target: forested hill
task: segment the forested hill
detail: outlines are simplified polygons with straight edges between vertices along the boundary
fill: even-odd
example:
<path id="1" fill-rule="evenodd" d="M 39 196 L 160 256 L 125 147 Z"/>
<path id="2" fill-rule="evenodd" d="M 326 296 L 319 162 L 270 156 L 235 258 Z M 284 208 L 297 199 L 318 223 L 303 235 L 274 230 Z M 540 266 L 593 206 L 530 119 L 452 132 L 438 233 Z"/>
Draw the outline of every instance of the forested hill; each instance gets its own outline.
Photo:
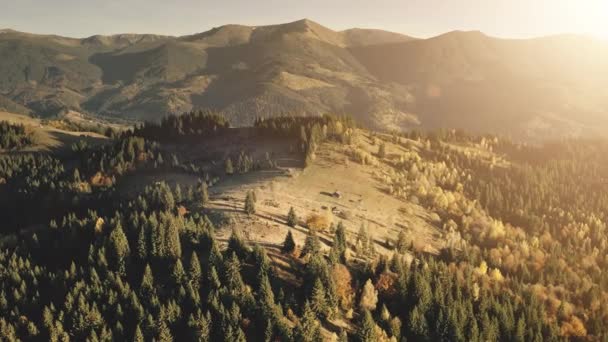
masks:
<path id="1" fill-rule="evenodd" d="M 205 112 L 193 112 L 122 131 L 93 146 L 83 138 L 61 153 L 27 152 L 26 126 L 0 124 L 11 136 L 9 149 L 0 152 L 0 339 L 10 341 L 113 341 L 117 340 L 156 341 L 515 341 L 605 340 L 608 336 L 608 277 L 607 192 L 608 143 L 600 140 L 571 140 L 535 147 L 489 136 L 476 136 L 453 130 L 431 133 L 385 134 L 357 128 L 351 119 L 339 116 L 258 118 L 252 127 L 232 129 L 223 116 Z"/>
<path id="2" fill-rule="evenodd" d="M 202 33 L 180 37 L 128 34 L 77 39 L 48 35 L 37 35 L 7 30 L 0 31 L 0 109 L 46 117 L 58 115 L 70 110 L 82 113 L 140 120 L 158 121 L 166 115 L 201 109 L 211 109 L 219 112 L 235 126 L 250 125 L 257 118 L 292 114 L 349 113 L 367 127 L 385 130 L 417 128 L 459 128 L 479 133 L 489 132 L 514 138 L 539 141 L 556 138 L 605 135 L 608 128 L 605 77 L 608 73 L 608 43 L 586 37 L 567 35 L 520 40 L 498 39 L 479 32 L 452 32 L 428 39 L 416 39 L 400 34 L 377 30 L 355 29 L 337 32 L 309 20 L 302 20 L 291 23 L 265 26 L 224 25 Z"/>

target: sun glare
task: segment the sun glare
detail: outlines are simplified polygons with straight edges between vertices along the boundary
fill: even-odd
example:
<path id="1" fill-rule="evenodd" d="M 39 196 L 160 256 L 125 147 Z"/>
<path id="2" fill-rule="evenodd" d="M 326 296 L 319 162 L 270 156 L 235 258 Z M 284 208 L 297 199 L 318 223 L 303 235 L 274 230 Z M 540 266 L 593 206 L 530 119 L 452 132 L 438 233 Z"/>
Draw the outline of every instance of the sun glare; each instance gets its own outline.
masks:
<path id="1" fill-rule="evenodd" d="M 572 23 L 574 25 L 581 31 L 592 35 L 599 38 L 608 40 L 608 1 L 604 0 L 587 0 L 577 1 L 565 0 L 569 2 L 568 10 L 571 15 Z"/>

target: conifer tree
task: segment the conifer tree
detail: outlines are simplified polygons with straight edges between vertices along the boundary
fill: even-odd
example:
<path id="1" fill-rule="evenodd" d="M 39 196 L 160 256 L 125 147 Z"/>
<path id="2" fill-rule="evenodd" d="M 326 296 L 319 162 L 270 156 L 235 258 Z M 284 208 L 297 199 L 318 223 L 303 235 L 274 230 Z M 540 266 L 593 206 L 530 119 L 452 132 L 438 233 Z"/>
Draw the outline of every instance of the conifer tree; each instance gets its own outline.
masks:
<path id="1" fill-rule="evenodd" d="M 287 216 L 287 225 L 291 227 L 295 227 L 297 224 L 298 219 L 295 211 L 293 207 L 290 207 L 290 209 Z"/>
<path id="2" fill-rule="evenodd" d="M 201 204 L 203 207 L 208 204 L 209 200 L 208 187 L 207 183 L 208 182 L 199 180 L 199 195 Z"/>
<path id="3" fill-rule="evenodd" d="M 171 342 L 173 341 L 173 337 L 171 333 L 171 331 L 167 325 L 167 323 L 164 318 L 159 318 L 157 323 L 156 332 L 156 338 L 155 340 L 159 342 Z"/>
<path id="4" fill-rule="evenodd" d="M 230 158 L 227 158 L 225 161 L 225 171 L 226 175 L 233 175 L 234 171 L 234 169 L 232 161 Z"/>
<path id="5" fill-rule="evenodd" d="M 411 312 L 409 316 L 408 329 L 416 338 L 424 338 L 428 333 L 428 324 L 426 319 L 424 315 L 419 306 L 415 306 Z"/>
<path id="6" fill-rule="evenodd" d="M 357 333 L 357 337 L 358 341 L 363 342 L 373 342 L 377 341 L 377 336 L 375 327 L 376 325 L 371 314 L 368 310 L 364 310 L 360 317 L 362 318 L 358 326 Z"/>
<path id="7" fill-rule="evenodd" d="M 303 257 L 307 255 L 315 255 L 320 252 L 321 248 L 320 240 L 314 231 L 309 231 L 309 232 L 305 240 L 304 247 L 303 245 L 301 257 L 302 256 Z"/>
<path id="8" fill-rule="evenodd" d="M 255 203 L 253 195 L 251 191 L 248 191 L 245 199 L 244 210 L 248 215 L 252 215 L 255 214 L 256 210 L 255 207 Z"/>
<path id="9" fill-rule="evenodd" d="M 398 235 L 397 240 L 395 243 L 395 250 L 399 253 L 405 253 L 407 250 L 409 246 L 405 232 L 401 229 Z"/>
<path id="10" fill-rule="evenodd" d="M 382 159 L 386 157 L 386 145 L 383 141 L 379 146 L 378 155 L 378 157 Z"/>
<path id="11" fill-rule="evenodd" d="M 347 247 L 347 241 L 345 228 L 343 223 L 340 221 L 337 226 L 334 238 L 334 245 L 336 248 L 339 254 L 343 254 L 345 251 Z"/>
<path id="12" fill-rule="evenodd" d="M 520 342 L 526 341 L 526 325 L 525 321 L 523 317 L 520 317 L 517 322 L 517 324 L 515 334 L 515 341 Z"/>
<path id="13" fill-rule="evenodd" d="M 311 307 L 309 302 L 306 300 L 304 307 L 302 317 L 299 324 L 297 328 L 297 334 L 296 334 L 298 342 L 314 342 L 319 341 L 321 336 L 320 331 L 319 323 L 315 313 Z"/>
<path id="14" fill-rule="evenodd" d="M 153 277 L 151 268 L 149 264 L 147 264 L 144 270 L 144 271 L 140 285 L 140 291 L 142 291 L 142 296 L 147 296 L 153 293 L 154 287 L 154 279 Z"/>
<path id="15" fill-rule="evenodd" d="M 244 288 L 244 283 L 241 276 L 240 272 L 241 268 L 241 264 L 238 258 L 235 253 L 232 253 L 231 257 L 226 260 L 225 267 L 225 271 L 226 285 L 233 293 L 240 294 Z"/>
<path id="16" fill-rule="evenodd" d="M 181 188 L 179 184 L 177 184 L 174 191 L 174 198 L 176 202 L 176 203 L 180 203 L 184 200 Z"/>
<path id="17" fill-rule="evenodd" d="M 145 340 L 142 332 L 140 328 L 139 323 L 136 327 L 133 339 L 134 342 L 145 342 Z"/>
<path id="18" fill-rule="evenodd" d="M 188 326 L 190 329 L 193 340 L 201 342 L 206 342 L 210 341 L 211 335 L 211 324 L 209 315 L 205 316 L 199 309 L 196 314 L 191 314 L 188 321 Z"/>
<path id="19" fill-rule="evenodd" d="M 312 293 L 311 298 L 310 304 L 312 309 L 317 315 L 317 317 L 326 318 L 329 310 L 326 295 L 325 289 L 321 281 L 317 278 L 314 285 Z"/>
<path id="20" fill-rule="evenodd" d="M 119 221 L 117 221 L 116 225 L 110 234 L 110 249 L 114 260 L 120 272 L 124 274 L 125 270 L 125 259 L 128 257 L 130 250 L 127 238 L 125 234 Z"/>
<path id="21" fill-rule="evenodd" d="M 177 286 L 182 285 L 183 285 L 186 276 L 181 259 L 176 259 L 176 260 L 173 265 L 171 272 L 171 277 L 173 281 Z"/>
<path id="22" fill-rule="evenodd" d="M 274 319 L 275 314 L 276 310 L 274 295 L 270 282 L 267 275 L 263 273 L 260 280 L 260 287 L 258 291 L 258 295 L 261 306 L 265 317 Z"/>
<path id="23" fill-rule="evenodd" d="M 146 225 L 142 224 L 140 227 L 138 236 L 137 245 L 137 256 L 141 261 L 146 260 L 146 259 L 148 255 L 148 249 L 149 247 L 147 229 Z"/>
<path id="24" fill-rule="evenodd" d="M 282 250 L 283 253 L 287 254 L 292 253 L 295 249 L 296 246 L 291 230 L 289 230 L 283 243 Z"/>
<path id="25" fill-rule="evenodd" d="M 401 336 L 401 329 L 402 325 L 401 321 L 399 317 L 395 317 L 390 320 L 389 326 L 389 330 L 392 337 L 395 337 L 396 340 L 400 340 Z"/>
<path id="26" fill-rule="evenodd" d="M 197 253 L 194 251 L 192 251 L 189 264 L 189 270 L 188 275 L 190 279 L 190 281 L 194 289 L 198 290 L 200 286 L 200 284 L 202 277 L 202 272 L 200 262 Z"/>

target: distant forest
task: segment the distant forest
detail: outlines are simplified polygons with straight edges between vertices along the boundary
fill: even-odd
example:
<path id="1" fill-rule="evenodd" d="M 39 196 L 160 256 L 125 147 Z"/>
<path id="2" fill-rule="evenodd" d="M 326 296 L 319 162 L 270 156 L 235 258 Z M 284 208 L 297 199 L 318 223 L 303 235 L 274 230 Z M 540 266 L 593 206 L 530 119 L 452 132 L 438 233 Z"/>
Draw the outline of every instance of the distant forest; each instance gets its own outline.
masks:
<path id="1" fill-rule="evenodd" d="M 0 121 L 0 150 L 13 149 L 17 149 L 32 145 L 34 140 L 32 135 L 26 131 L 25 125 L 16 124 L 12 124 L 6 121 Z"/>

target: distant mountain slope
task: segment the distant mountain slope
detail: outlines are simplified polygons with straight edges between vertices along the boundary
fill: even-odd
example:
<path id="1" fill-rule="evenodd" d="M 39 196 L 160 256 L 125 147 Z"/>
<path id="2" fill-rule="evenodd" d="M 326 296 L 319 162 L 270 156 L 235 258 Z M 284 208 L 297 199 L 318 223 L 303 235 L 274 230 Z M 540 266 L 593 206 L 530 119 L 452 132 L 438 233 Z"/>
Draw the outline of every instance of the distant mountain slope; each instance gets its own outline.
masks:
<path id="1" fill-rule="evenodd" d="M 526 40 L 508 40 L 493 38 L 478 32 L 453 32 L 429 39 L 419 39 L 380 30 L 356 29 L 337 32 L 306 19 L 287 24 L 253 27 L 237 25 L 227 25 L 194 35 L 179 37 L 127 34 L 76 39 L 47 35 L 36 35 L 7 30 L 0 31 L 0 108 L 43 116 L 51 116 L 69 110 L 140 120 L 157 120 L 169 113 L 178 113 L 198 108 L 212 108 L 223 113 L 236 125 L 250 124 L 256 116 L 270 116 L 288 113 L 314 115 L 328 112 L 352 114 L 361 122 L 380 129 L 396 129 L 438 127 L 456 127 L 528 138 L 542 138 L 605 132 L 608 125 L 608 44 L 577 36 L 560 36 Z"/>
<path id="2" fill-rule="evenodd" d="M 502 134 L 555 136 L 576 135 L 588 132 L 605 133 L 608 126 L 608 66 L 608 45 L 585 37 L 559 36 L 525 40 L 508 40 L 493 38 L 478 32 L 452 32 L 435 38 L 380 46 L 355 48 L 352 52 L 364 66 L 382 82 L 397 82 L 411 90 L 415 98 L 411 109 L 426 127 L 456 127 L 479 131 L 490 131 Z"/>

